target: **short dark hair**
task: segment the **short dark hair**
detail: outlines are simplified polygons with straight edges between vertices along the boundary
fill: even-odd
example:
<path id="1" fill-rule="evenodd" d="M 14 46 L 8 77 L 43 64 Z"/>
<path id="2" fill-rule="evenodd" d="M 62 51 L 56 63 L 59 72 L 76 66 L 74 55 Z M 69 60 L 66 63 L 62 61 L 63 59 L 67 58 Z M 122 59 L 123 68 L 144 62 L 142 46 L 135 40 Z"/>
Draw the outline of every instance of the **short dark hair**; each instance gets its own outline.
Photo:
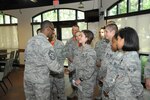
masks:
<path id="1" fill-rule="evenodd" d="M 78 28 L 80 27 L 76 24 L 74 24 L 73 27 L 78 27 Z"/>
<path id="2" fill-rule="evenodd" d="M 124 27 L 126 28 L 121 28 L 118 32 L 118 36 L 120 36 L 123 40 L 124 38 L 124 45 L 122 49 L 124 51 L 138 51 L 139 49 L 139 38 L 137 33 L 133 28 L 129 27 Z"/>
<path id="3" fill-rule="evenodd" d="M 37 32 L 37 35 L 40 30 L 41 32 L 41 28 L 38 28 L 36 32 Z"/>
<path id="4" fill-rule="evenodd" d="M 47 20 L 46 20 L 42 22 L 41 25 L 41 31 L 42 31 L 46 28 L 50 27 L 50 28 L 54 29 L 54 24 L 51 22 Z"/>
<path id="5" fill-rule="evenodd" d="M 105 29 L 106 28 L 107 28 L 111 31 L 113 31 L 114 29 L 115 33 L 118 32 L 118 26 L 115 24 L 114 23 L 106 25 Z"/>
<path id="6" fill-rule="evenodd" d="M 105 29 L 105 26 L 104 26 L 99 29 Z"/>
<path id="7" fill-rule="evenodd" d="M 83 30 L 80 32 L 83 32 L 88 39 L 86 42 L 86 44 L 91 44 L 92 40 L 93 40 L 94 36 L 93 32 L 89 30 Z"/>
<path id="8" fill-rule="evenodd" d="M 114 39 L 118 40 L 118 33 L 117 31 L 113 37 Z"/>

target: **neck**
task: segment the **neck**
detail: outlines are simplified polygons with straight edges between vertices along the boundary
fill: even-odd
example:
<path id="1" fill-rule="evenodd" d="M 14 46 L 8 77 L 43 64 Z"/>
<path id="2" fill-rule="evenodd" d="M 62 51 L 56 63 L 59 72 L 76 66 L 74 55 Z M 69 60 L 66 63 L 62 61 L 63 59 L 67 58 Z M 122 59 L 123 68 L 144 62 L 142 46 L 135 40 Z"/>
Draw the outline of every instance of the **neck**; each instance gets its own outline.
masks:
<path id="1" fill-rule="evenodd" d="M 55 42 L 56 41 L 51 41 L 51 45 L 54 46 Z"/>

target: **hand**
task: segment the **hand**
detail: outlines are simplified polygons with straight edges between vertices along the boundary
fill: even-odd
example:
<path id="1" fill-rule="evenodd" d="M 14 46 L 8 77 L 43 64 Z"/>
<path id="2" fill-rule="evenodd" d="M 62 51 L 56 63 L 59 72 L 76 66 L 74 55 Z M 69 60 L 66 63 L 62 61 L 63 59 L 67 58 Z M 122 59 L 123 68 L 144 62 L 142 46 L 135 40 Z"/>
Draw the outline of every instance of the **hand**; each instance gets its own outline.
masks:
<path id="1" fill-rule="evenodd" d="M 96 65 L 98 68 L 101 67 L 101 61 L 98 61 L 97 59 L 96 64 Z"/>
<path id="2" fill-rule="evenodd" d="M 69 62 L 71 62 L 72 64 L 73 60 L 73 59 L 69 57 L 68 58 Z"/>
<path id="3" fill-rule="evenodd" d="M 150 78 L 147 78 L 145 83 L 146 89 L 150 90 Z"/>
<path id="4" fill-rule="evenodd" d="M 64 73 L 68 75 L 70 72 L 71 71 L 67 68 L 65 68 L 64 71 Z"/>
<path id="5" fill-rule="evenodd" d="M 104 91 L 103 93 L 105 97 L 109 97 L 108 94 L 109 93 Z"/>
<path id="6" fill-rule="evenodd" d="M 75 79 L 75 84 L 78 85 L 81 83 L 80 79 L 76 80 Z"/>

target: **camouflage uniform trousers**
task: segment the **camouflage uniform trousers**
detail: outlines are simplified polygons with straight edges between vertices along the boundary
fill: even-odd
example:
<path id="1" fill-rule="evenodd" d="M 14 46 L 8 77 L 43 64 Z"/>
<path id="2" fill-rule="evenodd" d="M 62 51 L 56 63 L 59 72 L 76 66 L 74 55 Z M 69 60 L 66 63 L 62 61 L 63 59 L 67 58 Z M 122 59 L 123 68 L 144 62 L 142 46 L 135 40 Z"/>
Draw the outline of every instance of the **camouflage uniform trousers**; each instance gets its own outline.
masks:
<path id="1" fill-rule="evenodd" d="M 65 95 L 65 84 L 64 77 L 62 77 L 64 75 L 61 75 L 61 77 L 55 77 L 58 75 L 54 76 L 54 75 L 49 76 L 51 77 L 51 95 L 50 100 L 67 100 L 67 97 Z"/>
<path id="2" fill-rule="evenodd" d="M 78 95 L 78 100 L 93 100 L 93 97 L 94 87 L 92 88 L 93 87 L 89 87 L 87 88 L 82 86 L 83 91 L 82 92 L 78 89 L 77 93 Z M 86 86 L 89 86 L 85 84 L 83 84 Z"/>
<path id="3" fill-rule="evenodd" d="M 24 84 L 24 88 L 26 100 L 50 100 L 50 83 L 33 83 L 25 80 Z"/>

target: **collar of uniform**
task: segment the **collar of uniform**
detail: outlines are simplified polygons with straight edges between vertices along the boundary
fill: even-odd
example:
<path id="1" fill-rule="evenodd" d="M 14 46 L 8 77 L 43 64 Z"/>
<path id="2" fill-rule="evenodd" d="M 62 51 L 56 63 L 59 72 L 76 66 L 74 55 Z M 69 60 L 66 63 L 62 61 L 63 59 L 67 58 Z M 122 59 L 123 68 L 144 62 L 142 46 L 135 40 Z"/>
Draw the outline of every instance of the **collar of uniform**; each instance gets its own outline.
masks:
<path id="1" fill-rule="evenodd" d="M 38 34 L 38 35 L 43 37 L 47 39 L 48 38 L 45 34 L 41 33 Z"/>
<path id="2" fill-rule="evenodd" d="M 85 44 L 83 48 L 83 46 L 81 46 L 82 50 L 86 50 L 91 48 L 91 45 L 87 44 Z"/>

